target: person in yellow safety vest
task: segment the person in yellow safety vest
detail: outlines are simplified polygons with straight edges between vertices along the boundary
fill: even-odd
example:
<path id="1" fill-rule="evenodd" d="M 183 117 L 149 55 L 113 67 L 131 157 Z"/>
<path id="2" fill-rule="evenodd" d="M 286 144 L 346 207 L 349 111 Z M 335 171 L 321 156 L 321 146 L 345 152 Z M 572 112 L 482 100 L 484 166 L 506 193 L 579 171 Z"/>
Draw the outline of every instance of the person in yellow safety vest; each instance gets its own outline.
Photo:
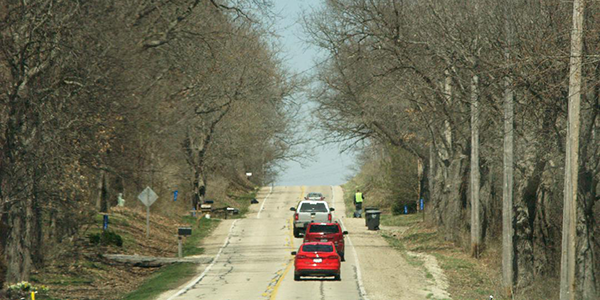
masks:
<path id="1" fill-rule="evenodd" d="M 362 204 L 365 197 L 360 191 L 361 190 L 357 189 L 354 198 L 354 203 L 356 211 L 360 213 L 358 214 L 362 214 Z"/>

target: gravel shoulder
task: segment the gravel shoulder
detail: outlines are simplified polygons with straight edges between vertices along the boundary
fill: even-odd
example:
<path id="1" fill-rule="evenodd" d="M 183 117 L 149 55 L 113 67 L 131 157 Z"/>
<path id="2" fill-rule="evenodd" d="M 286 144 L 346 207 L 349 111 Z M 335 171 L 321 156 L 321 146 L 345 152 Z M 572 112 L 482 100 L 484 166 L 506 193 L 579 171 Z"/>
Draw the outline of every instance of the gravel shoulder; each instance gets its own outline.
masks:
<path id="1" fill-rule="evenodd" d="M 345 218 L 345 209 L 343 199 L 343 192 L 341 187 L 333 187 L 335 198 L 336 216 L 341 219 L 349 233 L 349 237 L 358 255 L 364 286 L 369 300 L 385 299 L 450 299 L 446 291 L 447 285 L 445 278 L 434 257 L 426 254 L 419 254 L 417 258 L 424 262 L 416 264 L 409 263 L 402 252 L 390 246 L 383 236 L 382 232 L 393 232 L 397 234 L 402 234 L 404 228 L 382 228 L 382 231 L 368 231 L 363 218 Z"/>

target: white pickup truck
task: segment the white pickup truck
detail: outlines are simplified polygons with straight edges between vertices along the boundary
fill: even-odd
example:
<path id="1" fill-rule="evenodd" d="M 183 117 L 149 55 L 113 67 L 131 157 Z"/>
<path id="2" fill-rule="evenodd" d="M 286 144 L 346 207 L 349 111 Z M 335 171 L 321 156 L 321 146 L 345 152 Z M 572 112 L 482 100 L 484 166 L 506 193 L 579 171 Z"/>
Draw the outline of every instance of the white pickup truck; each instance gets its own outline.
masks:
<path id="1" fill-rule="evenodd" d="M 313 222 L 324 223 L 328 223 L 332 222 L 332 216 L 331 212 L 334 211 L 334 208 L 330 208 L 326 201 L 313 201 L 308 200 L 304 201 L 300 201 L 297 208 L 291 206 L 290 210 L 296 212 L 294 213 L 293 232 L 295 237 L 298 238 L 302 236 L 306 228 L 306 224 Z"/>

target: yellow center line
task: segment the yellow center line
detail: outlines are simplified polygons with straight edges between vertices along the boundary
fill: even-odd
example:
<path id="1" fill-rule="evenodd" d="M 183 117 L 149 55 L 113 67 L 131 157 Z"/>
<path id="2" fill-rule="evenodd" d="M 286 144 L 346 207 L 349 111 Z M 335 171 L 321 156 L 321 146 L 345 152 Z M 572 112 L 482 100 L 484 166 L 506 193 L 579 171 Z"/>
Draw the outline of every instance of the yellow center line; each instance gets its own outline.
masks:
<path id="1" fill-rule="evenodd" d="M 284 271 L 283 272 L 282 276 L 280 276 L 272 291 L 269 299 L 272 300 L 276 299 L 277 294 L 278 290 L 286 275 L 289 271 L 292 265 L 293 265 L 294 259 L 290 258 Z M 291 217 L 289 220 L 289 239 L 290 237 L 289 249 L 293 251 L 295 247 L 294 246 L 293 225 L 293 221 Z M 303 199 L 305 192 L 305 186 L 302 186 L 300 199 Z"/>

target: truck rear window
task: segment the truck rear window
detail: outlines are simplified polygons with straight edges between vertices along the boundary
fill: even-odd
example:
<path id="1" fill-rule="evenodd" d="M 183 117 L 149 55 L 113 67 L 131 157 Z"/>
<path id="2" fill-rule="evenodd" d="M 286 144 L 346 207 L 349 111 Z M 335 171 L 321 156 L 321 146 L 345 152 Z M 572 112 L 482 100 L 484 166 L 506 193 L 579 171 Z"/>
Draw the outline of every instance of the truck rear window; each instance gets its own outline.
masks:
<path id="1" fill-rule="evenodd" d="M 314 233 L 320 233 L 318 232 L 327 233 L 339 233 L 339 227 L 335 225 L 310 225 L 309 232 Z"/>
<path id="2" fill-rule="evenodd" d="M 325 204 L 323 203 L 302 203 L 299 211 L 302 212 L 328 212 L 328 210 Z"/>
<path id="3" fill-rule="evenodd" d="M 331 245 L 321 244 L 315 244 L 313 245 L 304 245 L 303 247 L 303 251 L 306 252 L 333 252 L 333 248 Z"/>

